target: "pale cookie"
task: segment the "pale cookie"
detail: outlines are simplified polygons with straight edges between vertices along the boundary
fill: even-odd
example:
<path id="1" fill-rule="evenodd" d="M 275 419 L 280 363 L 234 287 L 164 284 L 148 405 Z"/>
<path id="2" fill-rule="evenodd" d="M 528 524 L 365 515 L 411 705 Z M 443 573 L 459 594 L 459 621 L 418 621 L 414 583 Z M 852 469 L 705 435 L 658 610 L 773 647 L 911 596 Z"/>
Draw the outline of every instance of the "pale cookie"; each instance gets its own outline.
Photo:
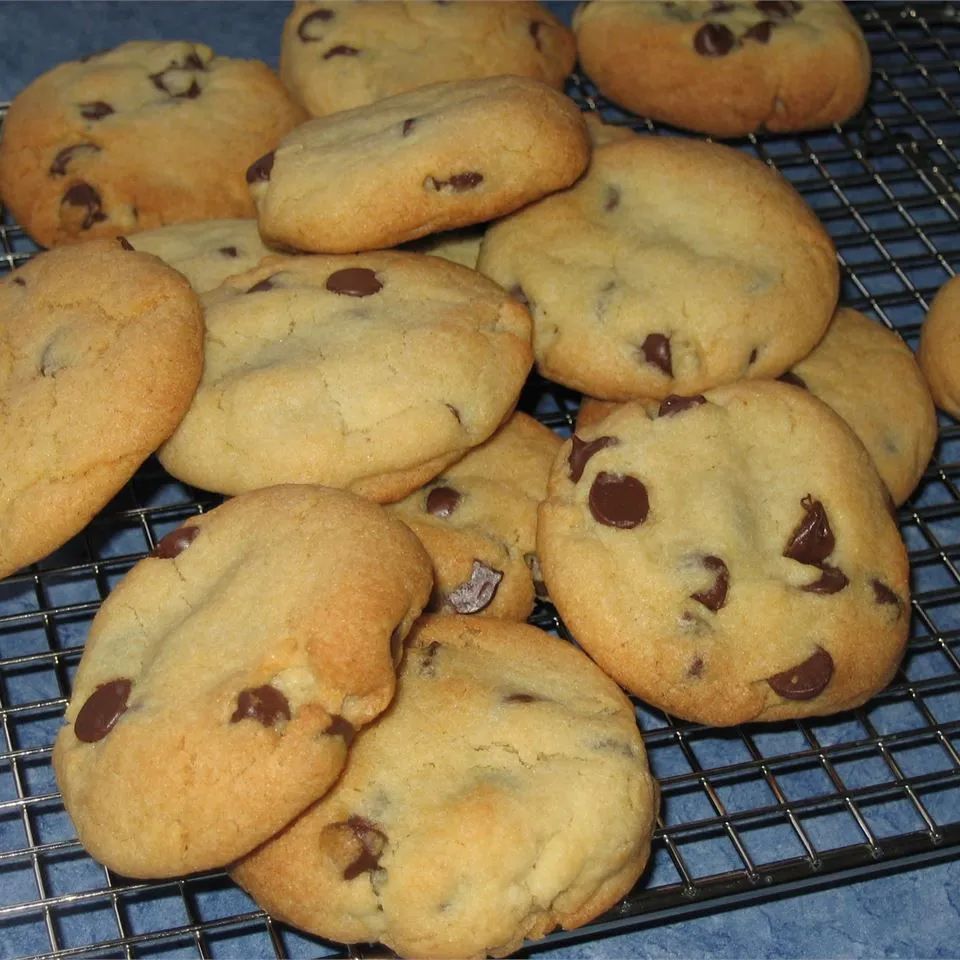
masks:
<path id="1" fill-rule="evenodd" d="M 284 138 L 277 149 L 253 164 L 246 174 L 257 209 L 261 233 L 266 241 L 309 251 L 344 253 L 389 247 L 433 233 L 487 221 L 570 185 L 588 165 L 590 146 L 584 122 L 573 100 L 537 81 L 506 76 L 431 85 L 360 108 L 309 121 Z"/>
<path id="2" fill-rule="evenodd" d="M 630 702 L 576 648 L 531 626 L 481 618 L 427 617 L 415 629 L 401 670 L 395 702 L 379 722 L 357 737 L 346 772 L 331 793 L 290 827 L 232 869 L 231 874 L 273 916 L 327 938 L 346 942 L 380 940 L 405 957 L 436 958 L 502 956 L 558 926 L 574 929 L 608 909 L 632 888 L 647 861 L 658 798 Z"/>
<path id="3" fill-rule="evenodd" d="M 518 412 L 485 443 L 474 449 L 425 488 L 415 492 L 389 509 L 415 532 L 432 558 L 436 578 L 432 607 L 440 611 L 525 620 L 533 609 L 539 571 L 535 553 L 538 504 L 546 497 L 547 479 L 561 441 L 558 436 L 533 418 Z"/>
<path id="4" fill-rule="evenodd" d="M 954 417 L 960 418 L 960 278 L 954 277 L 945 283 L 934 299 L 922 326 L 918 360 L 937 406 Z"/>
<path id="5" fill-rule="evenodd" d="M 581 65 L 603 95 L 636 114 L 715 136 L 736 137 L 764 129 L 777 132 L 817 129 L 848 119 L 862 107 L 869 87 L 871 66 L 869 50 L 858 24 L 838 0 L 759 0 L 755 3 L 724 0 L 681 2 L 605 2 L 582 3 L 573 17 Z"/>
<path id="6" fill-rule="evenodd" d="M 579 644 L 625 688 L 672 715 L 716 726 L 828 714 L 860 705 L 891 681 L 904 651 L 910 618 L 907 554 L 887 505 L 887 494 L 865 449 L 841 418 L 811 394 L 779 383 L 756 381 L 717 388 L 703 396 L 667 398 L 651 416 L 640 403 L 628 403 L 564 445 L 555 464 L 548 498 L 540 507 L 537 550 L 549 595 Z"/>
<path id="7" fill-rule="evenodd" d="M 269 257 L 256 269 L 232 278 L 205 298 L 206 354 L 203 377 L 191 407 L 176 433 L 159 451 L 160 462 L 176 477 L 201 488 L 231 494 L 281 482 L 314 482 L 347 489 L 383 502 L 402 498 L 489 437 L 513 409 L 531 363 L 530 320 L 526 310 L 483 276 L 440 258 L 388 251 L 351 257 Z"/>
<path id="8" fill-rule="evenodd" d="M 620 400 L 695 392 L 737 379 L 775 377 L 810 352 L 823 334 L 835 309 L 840 279 L 832 241 L 816 217 L 786 180 L 757 160 L 724 146 L 676 138 L 638 136 L 596 148 L 588 172 L 572 189 L 547 198 L 489 227 L 483 240 L 478 268 L 529 306 L 534 320 L 534 351 L 543 376 L 601 399 Z"/>
<path id="9" fill-rule="evenodd" d="M 202 367 L 202 314 L 197 298 L 183 278 L 154 257 L 133 252 L 121 240 L 99 240 L 39 255 L 0 282 L 0 480 L 0 578 L 43 557 L 80 531 L 112 498 L 181 420 L 196 388 Z"/>
<path id="10" fill-rule="evenodd" d="M 0 197 L 33 238 L 46 246 L 93 236 L 114 236 L 174 223 L 221 217 L 251 217 L 254 211 L 243 175 L 250 164 L 306 117 L 265 63 L 216 56 L 205 44 L 182 42 L 131 42 L 81 60 L 65 63 L 42 75 L 15 98 L 6 117 L 0 149 Z"/>
<path id="11" fill-rule="evenodd" d="M 537 2 L 508 2 L 380 2 L 373 4 L 330 2 L 298 2 L 284 25 L 279 75 L 293 95 L 314 117 L 354 108 L 433 83 L 489 77 L 506 74 L 528 77 L 560 89 L 576 58 L 574 34 Z"/>
<path id="12" fill-rule="evenodd" d="M 322 795 L 342 771 L 353 732 L 383 712 L 393 695 L 402 639 L 430 595 L 430 563 L 413 534 L 377 506 L 343 492 L 309 485 L 264 489 L 233 499 L 165 536 L 151 555 L 140 561 L 111 593 L 93 622 L 53 756 L 57 780 L 81 841 L 95 859 L 129 877 L 166 877 L 225 865 L 259 845 Z"/>
<path id="13" fill-rule="evenodd" d="M 185 276 L 197 293 L 204 293 L 214 289 L 229 277 L 252 269 L 266 256 L 274 252 L 265 246 L 260 238 L 256 219 L 235 219 L 231 220 L 212 220 L 186 224 L 179 224 L 129 235 L 126 239 L 137 250 L 154 254 Z"/>

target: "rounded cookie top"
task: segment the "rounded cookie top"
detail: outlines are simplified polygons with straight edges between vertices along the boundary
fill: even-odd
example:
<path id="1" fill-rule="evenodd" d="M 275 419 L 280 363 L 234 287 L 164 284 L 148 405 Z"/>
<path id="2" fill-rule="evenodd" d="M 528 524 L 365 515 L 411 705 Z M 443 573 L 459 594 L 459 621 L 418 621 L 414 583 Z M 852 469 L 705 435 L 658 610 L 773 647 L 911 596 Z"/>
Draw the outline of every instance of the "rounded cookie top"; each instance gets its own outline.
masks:
<path id="1" fill-rule="evenodd" d="M 529 626 L 481 618 L 426 617 L 414 631 L 398 681 L 397 700 L 379 722 L 357 737 L 346 772 L 332 792 L 290 827 L 232 869 L 231 874 L 270 914 L 328 938 L 349 942 L 379 940 L 406 957 L 473 957 L 510 954 L 525 939 L 543 936 L 556 925 L 575 928 L 609 908 L 633 886 L 646 861 L 658 802 L 631 704 L 575 647 Z"/>
<path id="2" fill-rule="evenodd" d="M 561 441 L 556 434 L 527 415 L 517 412 L 488 441 L 471 451 L 423 489 L 417 491 L 389 508 L 416 533 L 432 558 L 435 574 L 434 606 L 441 611 L 525 620 L 532 610 L 540 576 L 535 554 L 537 507 L 546 495 L 547 479 Z"/>
<path id="3" fill-rule="evenodd" d="M 202 363 L 202 312 L 196 296 L 181 276 L 154 257 L 132 251 L 115 240 L 98 240 L 37 256 L 0 282 L 0 463 L 0 578 L 45 556 L 81 530 L 134 473 L 146 457 L 171 434 L 185 412 L 199 380 Z"/>
<path id="4" fill-rule="evenodd" d="M 252 269 L 265 257 L 273 253 L 261 240 L 255 219 L 227 219 L 174 225 L 128 235 L 126 239 L 135 249 L 155 255 L 184 275 L 197 293 L 204 293 L 214 289 L 230 276 Z"/>
<path id="5" fill-rule="evenodd" d="M 574 182 L 587 165 L 590 148 L 586 127 L 574 102 L 538 81 L 504 75 L 487 79 L 435 84 L 351 110 L 307 122 L 283 139 L 278 148 L 252 165 L 247 173 L 263 239 L 303 250 L 344 253 L 389 247 L 433 233 L 494 219 Z"/>
<path id="6" fill-rule="evenodd" d="M 185 42 L 131 42 L 81 60 L 65 63 L 42 75 L 15 98 L 6 117 L 0 151 L 0 197 L 34 239 L 46 246 L 98 235 L 114 236 L 177 222 L 254 214 L 244 177 L 247 167 L 305 117 L 264 63 L 216 56 L 207 45 Z"/>
<path id="7" fill-rule="evenodd" d="M 692 2 L 606 2 L 581 4 L 573 18 L 581 67 L 608 98 L 638 114 L 711 135 L 733 137 L 764 129 L 781 132 L 814 129 L 845 120 L 860 110 L 869 89 L 871 63 L 869 51 L 861 30 L 842 2 L 831 0 L 780 0 Z"/>
<path id="8" fill-rule="evenodd" d="M 297 2 L 285 23 L 281 51 L 280 76 L 293 95 L 312 115 L 319 116 L 364 105 L 432 83 L 512 74 L 539 80 L 560 89 L 576 58 L 574 35 L 539 3 L 519 0 L 512 2 L 381 2 L 374 5 L 334 2 Z"/>
<path id="9" fill-rule="evenodd" d="M 885 490 L 865 449 L 842 419 L 817 398 L 782 383 L 740 382 L 696 396 L 667 398 L 651 416 L 640 403 L 626 404 L 563 446 L 550 479 L 550 495 L 540 508 L 537 549 L 549 594 L 579 643 L 611 675 L 631 691 L 672 714 L 712 725 L 828 714 L 861 704 L 890 681 L 903 653 L 910 615 L 907 554 L 888 509 Z"/>
<path id="10" fill-rule="evenodd" d="M 539 369 L 548 378 L 602 399 L 621 400 L 694 392 L 739 379 L 777 376 L 810 351 L 827 328 L 837 301 L 839 277 L 833 244 L 821 224 L 792 187 L 778 174 L 755 159 L 725 146 L 675 138 L 640 136 L 596 148 L 587 174 L 571 189 L 540 201 L 488 228 L 477 267 L 528 305 L 534 320 L 534 348 Z"/>
<path id="11" fill-rule="evenodd" d="M 152 554 L 137 564 L 104 602 L 91 628 L 53 758 L 58 782 L 82 843 L 97 860 L 130 877 L 162 877 L 222 866 L 261 843 L 322 795 L 340 773 L 354 729 L 372 721 L 392 699 L 401 640 L 430 595 L 430 562 L 413 535 L 378 507 L 344 492 L 309 485 L 263 489 L 234 499 L 163 537 Z"/>
<path id="12" fill-rule="evenodd" d="M 202 488 L 230 494 L 280 482 L 315 482 L 347 489 L 380 501 L 399 500 L 491 435 L 513 408 L 531 362 L 529 314 L 494 284 L 470 270 L 438 258 L 386 251 L 350 257 L 269 257 L 254 270 L 232 278 L 205 298 L 206 351 L 203 378 L 185 419 L 158 454 L 163 465 L 178 478 Z"/>
<path id="13" fill-rule="evenodd" d="M 937 293 L 923 322 L 918 359 L 936 405 L 954 417 L 960 417 L 960 278 L 954 277 L 945 283 Z"/>

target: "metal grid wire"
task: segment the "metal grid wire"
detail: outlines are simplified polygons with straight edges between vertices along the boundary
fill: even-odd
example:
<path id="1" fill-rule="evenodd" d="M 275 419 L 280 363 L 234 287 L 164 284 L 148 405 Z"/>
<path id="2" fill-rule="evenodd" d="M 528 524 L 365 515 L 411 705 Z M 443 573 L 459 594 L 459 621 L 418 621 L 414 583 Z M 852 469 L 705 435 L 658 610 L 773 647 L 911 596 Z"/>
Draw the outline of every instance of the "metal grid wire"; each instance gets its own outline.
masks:
<path id="1" fill-rule="evenodd" d="M 892 685 L 863 708 L 834 717 L 718 731 L 678 721 L 639 703 L 636 712 L 664 798 L 650 868 L 635 890 L 617 907 L 582 930 L 548 937 L 548 946 L 768 897 L 960 855 L 960 425 L 943 417 L 936 459 L 899 517 L 913 572 L 913 614 L 909 652 Z M 87 629 L 102 599 L 137 559 L 188 516 L 216 505 L 219 498 L 182 486 L 150 460 L 86 531 L 36 567 L 0 582 L 0 919 L 4 934 L 0 952 L 23 956 L 344 956 L 345 949 L 272 922 L 220 872 L 157 883 L 136 882 L 111 874 L 84 854 L 61 804 L 50 766 L 50 746 L 58 729 Z M 874 82 L 868 108 L 842 128 L 806 136 L 749 138 L 740 145 L 786 174 L 816 211 L 836 242 L 843 273 L 843 301 L 896 328 L 915 349 L 921 321 L 933 294 L 960 264 L 960 10 L 948 3 L 860 5 L 855 8 L 873 52 Z M 533 378 L 520 405 L 560 432 L 569 432 L 579 399 L 574 393 Z M 0 221 L 0 274 L 28 257 L 34 249 L 19 227 Z M 662 132 L 609 106 L 583 78 L 573 78 L 572 95 L 614 122 Z M 549 604 L 539 606 L 532 622 L 566 633 Z M 377 947 L 350 949 L 351 956 L 374 956 Z"/>

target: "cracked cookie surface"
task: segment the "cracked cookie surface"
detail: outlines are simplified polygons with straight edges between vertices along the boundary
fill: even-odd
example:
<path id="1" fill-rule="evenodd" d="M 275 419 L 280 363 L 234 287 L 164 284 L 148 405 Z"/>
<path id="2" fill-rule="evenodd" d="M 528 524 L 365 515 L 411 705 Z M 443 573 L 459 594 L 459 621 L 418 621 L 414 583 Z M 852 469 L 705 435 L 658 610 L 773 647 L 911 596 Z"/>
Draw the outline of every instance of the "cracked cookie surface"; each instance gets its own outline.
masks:
<path id="1" fill-rule="evenodd" d="M 630 702 L 573 646 L 529 626 L 482 618 L 425 616 L 411 634 L 393 705 L 378 722 L 357 736 L 344 777 L 320 803 L 230 871 L 232 876 L 272 915 L 326 937 L 346 942 L 380 940 L 406 957 L 477 957 L 509 954 L 526 938 L 542 937 L 554 927 L 577 928 L 610 907 L 634 885 L 647 859 L 658 799 Z"/>
<path id="2" fill-rule="evenodd" d="M 548 498 L 540 507 L 537 550 L 549 594 L 578 642 L 606 671 L 632 692 L 673 715 L 713 725 L 828 714 L 859 705 L 891 681 L 906 644 L 910 608 L 906 551 L 888 509 L 886 493 L 866 450 L 838 415 L 808 392 L 775 382 L 750 381 L 716 389 L 700 396 L 668 398 L 649 413 L 640 402 L 623 405 L 564 445 L 554 465 Z"/>
<path id="3" fill-rule="evenodd" d="M 5 439 L 0 446 L 0 578 L 43 557 L 78 533 L 133 475 L 142 462 L 170 435 L 186 411 L 199 379 L 202 362 L 202 312 L 195 294 L 180 275 L 153 257 L 131 251 L 116 240 L 101 240 L 39 255 L 0 282 L 0 428 Z"/>
<path id="4" fill-rule="evenodd" d="M 204 373 L 194 401 L 177 431 L 158 453 L 162 464 L 176 477 L 199 487 L 231 494 L 279 482 L 314 482 L 347 489 L 383 502 L 402 498 L 489 437 L 512 410 L 532 361 L 528 312 L 491 282 L 468 269 L 434 257 L 388 251 L 354 256 L 270 257 L 254 270 L 234 277 L 204 298 L 206 336 Z"/>
<path id="5" fill-rule="evenodd" d="M 105 601 L 91 627 L 52 760 L 65 805 L 88 852 L 111 869 L 133 877 L 165 877 L 226 865 L 270 836 L 323 794 L 342 770 L 354 730 L 368 723 L 387 706 L 395 690 L 395 665 L 404 635 L 430 595 L 430 562 L 412 533 L 377 506 L 344 492 L 309 486 L 282 486 L 238 497 L 166 534 L 152 554 L 135 565 Z"/>
<path id="6" fill-rule="evenodd" d="M 960 278 L 955 277 L 945 283 L 937 293 L 921 328 L 921 338 L 918 359 L 937 406 L 955 417 L 960 417 Z"/>

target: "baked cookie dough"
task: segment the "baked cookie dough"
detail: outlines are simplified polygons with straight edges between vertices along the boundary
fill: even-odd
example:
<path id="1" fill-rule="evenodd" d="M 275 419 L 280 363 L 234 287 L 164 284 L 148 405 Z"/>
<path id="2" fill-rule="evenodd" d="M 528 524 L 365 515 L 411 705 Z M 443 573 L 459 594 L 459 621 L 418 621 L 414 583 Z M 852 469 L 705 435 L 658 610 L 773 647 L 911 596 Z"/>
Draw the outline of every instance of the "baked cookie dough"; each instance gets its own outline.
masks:
<path id="1" fill-rule="evenodd" d="M 942 286 L 936 295 L 922 326 L 918 359 L 937 407 L 960 419 L 960 278 L 954 277 Z"/>

